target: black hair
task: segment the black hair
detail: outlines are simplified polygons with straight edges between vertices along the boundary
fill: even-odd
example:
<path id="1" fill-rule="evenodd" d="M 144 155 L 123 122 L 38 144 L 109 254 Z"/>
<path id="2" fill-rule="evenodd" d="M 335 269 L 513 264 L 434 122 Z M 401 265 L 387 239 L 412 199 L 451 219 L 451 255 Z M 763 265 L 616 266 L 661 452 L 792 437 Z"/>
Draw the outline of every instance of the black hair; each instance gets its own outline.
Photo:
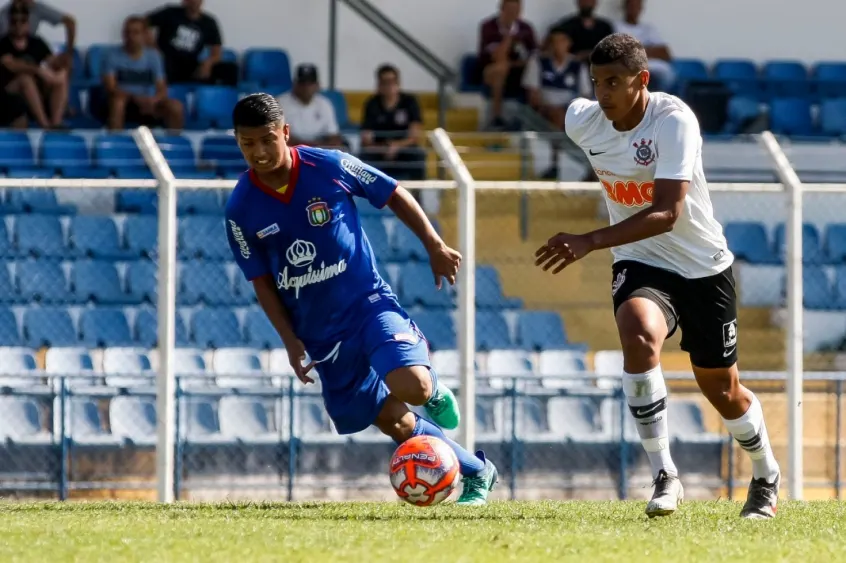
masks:
<path id="1" fill-rule="evenodd" d="M 568 38 L 572 40 L 572 36 L 570 32 L 565 28 L 561 26 L 554 26 L 549 31 L 549 38 L 553 35 L 564 35 L 568 37 Z"/>
<path id="2" fill-rule="evenodd" d="M 593 50 L 589 58 L 590 65 L 604 65 L 620 63 L 628 70 L 634 73 L 648 69 L 648 60 L 645 49 L 641 43 L 631 35 L 620 33 L 614 33 L 601 40 Z"/>
<path id="3" fill-rule="evenodd" d="M 30 11 L 29 7 L 23 4 L 13 4 L 10 9 L 8 13 L 8 17 L 10 24 L 15 16 L 24 16 L 26 20 L 29 20 L 30 15 Z"/>
<path id="4" fill-rule="evenodd" d="M 281 124 L 284 118 L 284 113 L 276 98 L 266 93 L 257 93 L 249 95 L 237 102 L 233 110 L 232 117 L 233 125 L 236 130 L 240 127 L 260 127 L 275 124 Z"/>
<path id="5" fill-rule="evenodd" d="M 380 79 L 384 74 L 388 73 L 392 73 L 399 78 L 399 72 L 398 68 L 391 64 L 383 64 L 377 68 L 376 75 L 377 79 Z"/>

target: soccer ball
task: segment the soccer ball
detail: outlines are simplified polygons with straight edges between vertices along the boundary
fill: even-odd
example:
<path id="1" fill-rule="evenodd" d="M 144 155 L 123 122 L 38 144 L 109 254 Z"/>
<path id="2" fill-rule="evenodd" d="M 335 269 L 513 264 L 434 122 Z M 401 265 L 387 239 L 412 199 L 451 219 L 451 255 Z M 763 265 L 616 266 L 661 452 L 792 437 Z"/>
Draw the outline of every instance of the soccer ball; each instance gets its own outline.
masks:
<path id="1" fill-rule="evenodd" d="M 459 466 L 457 458 L 452 449 L 440 439 L 429 436 L 416 436 L 401 444 L 393 454 L 390 466 L 390 478 L 392 486 L 399 497 L 410 504 L 417 506 L 434 506 L 447 499 L 458 484 Z"/>

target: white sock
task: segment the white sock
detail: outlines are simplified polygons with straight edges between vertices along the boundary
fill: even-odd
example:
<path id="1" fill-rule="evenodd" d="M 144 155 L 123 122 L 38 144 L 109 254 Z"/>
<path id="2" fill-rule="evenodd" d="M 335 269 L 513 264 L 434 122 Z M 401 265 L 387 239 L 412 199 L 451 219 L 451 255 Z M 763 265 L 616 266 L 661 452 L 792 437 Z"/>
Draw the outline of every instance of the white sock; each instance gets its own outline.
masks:
<path id="1" fill-rule="evenodd" d="M 748 454 L 752 462 L 753 475 L 755 479 L 765 478 L 768 483 L 773 483 L 780 471 L 779 466 L 773 454 L 765 424 L 761 405 L 757 397 L 753 395 L 751 405 L 745 414 L 736 420 L 723 420 L 726 427 L 739 444 Z"/>
<path id="2" fill-rule="evenodd" d="M 667 419 L 667 391 L 660 365 L 645 373 L 637 374 L 623 373 L 623 386 L 631 414 L 634 418 L 638 432 L 652 468 L 653 477 L 657 477 L 659 471 L 663 470 L 669 475 L 679 475 L 670 454 Z"/>

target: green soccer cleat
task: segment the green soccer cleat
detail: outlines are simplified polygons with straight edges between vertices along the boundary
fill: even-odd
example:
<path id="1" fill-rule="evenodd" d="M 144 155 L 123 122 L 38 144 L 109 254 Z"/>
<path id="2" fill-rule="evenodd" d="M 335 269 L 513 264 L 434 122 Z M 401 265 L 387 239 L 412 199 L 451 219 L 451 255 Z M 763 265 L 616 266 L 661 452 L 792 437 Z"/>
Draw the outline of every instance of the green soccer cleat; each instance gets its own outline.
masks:
<path id="1" fill-rule="evenodd" d="M 438 386 L 433 395 L 424 407 L 429 418 L 440 427 L 449 430 L 455 429 L 459 426 L 460 420 L 460 415 L 456 397 L 450 389 L 439 382 Z"/>
<path id="2" fill-rule="evenodd" d="M 479 475 L 472 477 L 463 477 L 463 490 L 456 504 L 464 506 L 485 505 L 490 491 L 492 491 L 498 480 L 498 473 L 496 467 L 491 461 L 486 459 L 482 451 L 478 451 L 476 455 L 485 462 L 485 468 Z"/>

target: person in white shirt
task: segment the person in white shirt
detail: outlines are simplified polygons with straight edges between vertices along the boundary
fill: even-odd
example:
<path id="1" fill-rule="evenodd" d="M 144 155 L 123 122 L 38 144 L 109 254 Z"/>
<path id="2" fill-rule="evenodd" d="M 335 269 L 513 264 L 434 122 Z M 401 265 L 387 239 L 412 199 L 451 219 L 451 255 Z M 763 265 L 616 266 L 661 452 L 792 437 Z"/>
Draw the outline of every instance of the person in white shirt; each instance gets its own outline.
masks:
<path id="1" fill-rule="evenodd" d="M 684 492 L 670 452 L 667 413 L 668 393 L 659 362 L 663 343 L 679 327 L 682 333 L 681 348 L 689 353 L 693 374 L 704 395 L 721 415 L 725 426 L 751 458 L 753 477 L 741 517 L 757 519 L 774 518 L 781 474 L 767 434 L 761 404 L 752 392 L 740 383 L 737 365 L 738 332 L 736 286 L 731 267 L 733 259 L 719 223 L 715 220 L 702 165 L 702 141 L 697 117 L 683 101 L 669 94 L 648 92 L 651 77 L 646 48 L 631 35 L 613 34 L 600 41 L 590 56 L 590 71 L 597 101 L 579 99 L 572 102 L 565 118 L 565 132 L 586 154 L 601 183 L 612 226 L 584 234 L 558 233 L 536 251 L 536 264 L 556 273 L 593 251 L 610 248 L 614 256 L 611 291 L 624 360 L 622 387 L 653 472 L 655 491 L 645 510 L 650 517 L 675 513 Z"/>
<path id="2" fill-rule="evenodd" d="M 623 0 L 623 8 L 625 20 L 614 23 L 616 32 L 634 36 L 645 47 L 649 62 L 652 90 L 666 92 L 671 90 L 675 83 L 675 73 L 671 63 L 671 53 L 665 41 L 655 26 L 650 23 L 641 22 L 644 0 Z"/>
<path id="3" fill-rule="evenodd" d="M 279 102 L 284 110 L 287 122 L 291 124 L 291 129 L 296 132 L 296 137 L 292 137 L 289 142 L 292 146 L 301 144 L 326 148 L 342 148 L 343 144 L 335 111 L 331 101 L 326 97 L 319 93 L 318 69 L 312 64 L 301 64 L 295 70 L 293 90 L 278 97 Z"/>

